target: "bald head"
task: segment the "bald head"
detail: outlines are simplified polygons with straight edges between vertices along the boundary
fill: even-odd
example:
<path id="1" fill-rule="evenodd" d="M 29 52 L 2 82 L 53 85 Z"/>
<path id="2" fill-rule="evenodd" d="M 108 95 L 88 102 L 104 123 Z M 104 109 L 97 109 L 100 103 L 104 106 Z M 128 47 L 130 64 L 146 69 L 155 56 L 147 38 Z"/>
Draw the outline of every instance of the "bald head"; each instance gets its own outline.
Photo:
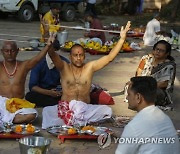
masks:
<path id="1" fill-rule="evenodd" d="M 79 44 L 75 44 L 71 47 L 70 51 L 70 55 L 74 49 L 78 48 L 81 49 L 85 54 L 85 51 L 83 47 Z"/>
<path id="2" fill-rule="evenodd" d="M 18 53 L 19 49 L 18 50 L 17 45 L 15 41 L 7 40 L 8 41 L 4 41 L 3 44 L 1 51 L 5 61 L 15 61 L 16 59 L 16 57 Z"/>
<path id="3" fill-rule="evenodd" d="M 3 44 L 2 49 L 6 49 L 7 47 L 8 46 L 12 46 L 10 47 L 14 50 L 17 50 L 17 48 L 18 50 L 17 45 L 15 41 L 7 40 L 3 42 Z"/>

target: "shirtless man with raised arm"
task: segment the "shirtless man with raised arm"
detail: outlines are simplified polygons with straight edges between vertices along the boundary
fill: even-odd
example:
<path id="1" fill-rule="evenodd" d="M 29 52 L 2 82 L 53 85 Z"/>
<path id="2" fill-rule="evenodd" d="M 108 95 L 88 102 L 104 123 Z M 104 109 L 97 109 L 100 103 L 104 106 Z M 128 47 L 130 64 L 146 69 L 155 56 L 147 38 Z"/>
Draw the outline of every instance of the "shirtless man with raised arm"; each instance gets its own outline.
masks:
<path id="1" fill-rule="evenodd" d="M 62 94 L 61 100 L 69 102 L 69 107 L 74 109 L 74 103 L 71 103 L 72 99 L 77 101 L 75 104 L 79 101 L 89 104 L 88 108 L 89 110 L 90 102 L 90 89 L 93 76 L 94 72 L 95 72 L 101 69 L 111 62 L 117 55 L 119 52 L 125 40 L 127 31 L 130 29 L 130 22 L 128 22 L 125 28 L 123 27 L 121 28 L 120 35 L 121 39 L 119 40 L 117 44 L 111 51 L 108 55 L 104 56 L 97 60 L 91 61 L 87 63 L 84 63 L 85 57 L 85 52 L 82 46 L 78 45 L 74 45 L 71 49 L 69 57 L 71 62 L 70 64 L 67 63 L 61 60 L 58 55 L 53 51 L 55 50 L 51 48 L 48 52 L 54 63 L 57 69 L 61 72 L 60 74 L 61 76 Z M 51 125 L 46 122 L 49 121 L 48 118 L 47 112 L 51 112 L 47 109 L 52 107 L 48 107 L 43 111 L 44 117 L 42 127 L 50 126 Z M 57 113 L 60 118 L 64 117 L 64 116 L 61 111 Z M 61 109 L 62 101 L 60 104 L 59 102 L 58 110 Z M 105 115 L 106 109 L 110 107 L 106 106 L 107 108 L 103 111 Z M 89 119 L 88 123 L 89 122 L 94 122 Z M 97 107 L 98 106 L 103 106 L 101 105 L 96 105 L 96 109 Z M 99 113 L 100 115 L 101 109 L 99 109 Z M 63 119 L 63 121 L 67 124 L 65 120 Z M 88 114 L 86 112 L 85 116 Z M 59 120 L 57 123 L 54 124 L 58 124 Z M 73 111 L 74 113 L 75 115 L 75 111 Z"/>
<path id="2" fill-rule="evenodd" d="M 29 71 L 45 56 L 52 43 L 51 43 L 54 39 L 54 37 L 50 37 L 46 46 L 42 51 L 38 53 L 38 55 L 28 60 L 24 61 L 20 61 L 16 59 L 19 50 L 17 46 L 16 42 L 10 40 L 4 41 L 1 51 L 4 58 L 4 60 L 0 62 L 0 120 L 4 122 L 23 123 L 27 123 L 35 119 L 37 113 L 36 110 L 32 109 L 23 109 L 23 111 L 18 113 L 18 114 L 11 113 L 6 110 L 6 100 L 12 98 L 18 98 L 22 99 L 24 98 L 26 77 Z"/>

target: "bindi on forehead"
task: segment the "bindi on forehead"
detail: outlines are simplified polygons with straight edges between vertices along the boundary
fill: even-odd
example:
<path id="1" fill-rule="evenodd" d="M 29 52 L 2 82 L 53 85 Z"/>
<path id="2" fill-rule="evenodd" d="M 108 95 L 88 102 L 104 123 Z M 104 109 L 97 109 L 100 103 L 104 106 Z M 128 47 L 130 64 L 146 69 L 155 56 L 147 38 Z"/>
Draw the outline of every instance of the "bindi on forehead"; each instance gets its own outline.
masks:
<path id="1" fill-rule="evenodd" d="M 85 52 L 81 49 L 77 49 L 79 48 L 76 49 L 72 51 L 77 54 L 81 54 Z"/>

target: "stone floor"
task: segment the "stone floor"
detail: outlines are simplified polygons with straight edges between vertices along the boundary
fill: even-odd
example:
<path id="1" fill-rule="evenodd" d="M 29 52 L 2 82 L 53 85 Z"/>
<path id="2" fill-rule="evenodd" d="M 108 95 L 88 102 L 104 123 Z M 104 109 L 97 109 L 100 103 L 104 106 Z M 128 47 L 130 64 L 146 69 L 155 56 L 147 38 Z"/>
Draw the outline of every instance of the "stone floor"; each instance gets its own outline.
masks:
<path id="1" fill-rule="evenodd" d="M 134 116 L 137 112 L 132 111 L 127 108 L 127 104 L 123 102 L 123 98 L 122 91 L 125 83 L 133 76 L 136 69 L 139 61 L 142 56 L 152 50 L 149 48 L 144 48 L 144 49 L 130 53 L 119 53 L 115 60 L 103 69 L 94 74 L 93 83 L 96 83 L 105 88 L 109 90 L 115 101 L 115 105 L 112 105 L 113 113 L 117 115 L 130 116 Z M 113 137 L 112 136 L 112 141 L 110 146 L 103 149 L 99 148 L 98 144 L 96 140 L 67 140 L 62 144 L 57 137 L 53 136 L 45 131 L 46 130 L 42 130 L 36 135 L 43 136 L 49 138 L 53 140 L 51 144 L 49 154 L 76 154 L 92 153 L 105 154 L 114 153 L 117 145 Z M 31 23 L 19 23 L 14 19 L 10 19 L 5 21 L 0 19 L 0 33 L 4 33 L 9 35 L 0 35 L 0 39 L 4 39 L 11 38 L 18 40 L 27 40 L 27 37 L 20 37 L 19 35 L 24 36 L 33 37 L 39 37 L 39 22 L 35 21 Z M 176 60 L 177 66 L 177 72 L 175 81 L 174 98 L 174 104 L 175 110 L 167 112 L 167 113 L 172 119 L 176 129 L 180 129 L 180 102 L 179 104 L 180 97 L 179 93 L 180 87 L 180 52 L 173 50 L 172 53 Z M 19 149 L 18 140 L 10 139 L 0 139 L 0 154 L 18 154 L 20 153 Z M 120 25 L 125 24 L 127 20 L 131 20 L 130 16 L 126 18 L 114 17 L 102 17 L 103 24 L 107 24 L 115 22 Z M 23 60 L 30 58 L 34 56 L 39 52 L 35 51 L 25 51 L 18 54 L 18 59 Z M 78 30 L 71 30 L 70 28 L 68 40 L 74 40 L 83 37 L 83 32 Z M 42 109 L 38 107 L 39 116 L 33 124 L 41 128 L 41 123 L 42 119 L 41 114 Z M 108 122 L 106 126 L 111 127 L 117 136 L 121 136 L 122 128 L 117 128 L 112 126 Z M 86 59 L 87 61 L 97 59 L 103 55 L 94 55 L 94 56 L 87 54 Z M 71 26 L 80 25 L 81 23 L 77 21 L 77 22 L 70 23 L 62 22 L 62 25 L 66 25 Z M 18 42 L 19 47 L 25 47 L 29 45 L 28 42 L 22 43 Z M 26 85 L 26 91 L 28 91 L 28 86 L 29 76 L 28 74 Z M 69 56 L 67 52 L 61 52 L 60 53 L 65 56 Z M 106 34 L 107 39 L 111 39 L 112 35 Z M 142 40 L 136 39 L 130 40 L 137 42 Z M 0 59 L 2 59 L 2 55 L 0 55 Z M 11 35 L 18 35 L 15 37 Z M 2 41 L 0 41 L 1 46 Z"/>

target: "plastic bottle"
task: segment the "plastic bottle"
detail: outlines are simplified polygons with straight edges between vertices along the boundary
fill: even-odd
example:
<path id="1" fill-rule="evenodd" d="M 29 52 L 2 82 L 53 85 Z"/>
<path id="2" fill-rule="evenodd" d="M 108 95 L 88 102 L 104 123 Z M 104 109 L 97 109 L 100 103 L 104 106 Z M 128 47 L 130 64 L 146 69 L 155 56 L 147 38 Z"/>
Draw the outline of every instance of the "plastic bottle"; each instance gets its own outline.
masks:
<path id="1" fill-rule="evenodd" d="M 87 30 L 85 31 L 91 31 L 87 29 L 91 28 L 90 27 L 90 23 L 89 22 L 85 22 L 85 27 Z"/>
<path id="2" fill-rule="evenodd" d="M 177 45 L 178 41 L 177 42 L 177 37 L 174 37 L 173 44 L 176 45 Z"/>
<path id="3" fill-rule="evenodd" d="M 178 48 L 180 51 L 180 35 L 179 33 L 178 40 Z"/>

